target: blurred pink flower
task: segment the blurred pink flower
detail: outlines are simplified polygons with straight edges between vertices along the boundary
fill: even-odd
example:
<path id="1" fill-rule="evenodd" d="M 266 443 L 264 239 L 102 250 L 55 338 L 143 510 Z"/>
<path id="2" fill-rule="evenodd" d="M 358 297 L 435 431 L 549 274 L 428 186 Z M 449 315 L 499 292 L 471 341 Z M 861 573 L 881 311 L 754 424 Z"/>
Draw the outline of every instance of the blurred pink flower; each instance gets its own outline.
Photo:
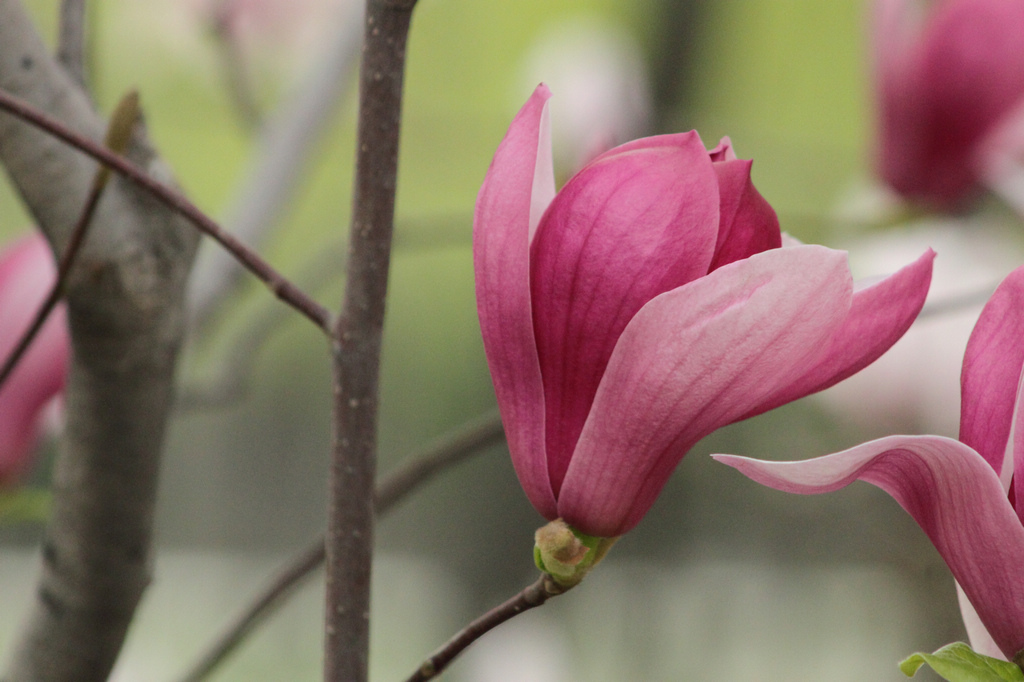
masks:
<path id="1" fill-rule="evenodd" d="M 883 179 L 901 195 L 941 208 L 952 208 L 977 191 L 993 162 L 993 144 L 1004 145 L 1011 141 L 1005 130 L 1018 128 L 1024 101 L 1024 3 L 1008 0 L 877 0 L 875 23 L 876 82 L 879 105 L 879 135 L 878 166 Z"/>
<path id="2" fill-rule="evenodd" d="M 70 351 L 65 309 L 62 303 L 52 313 L 17 366 L 0 389 L 0 486 L 11 483 L 30 466 L 32 452 L 39 434 L 43 409 L 64 388 Z M 0 364 L 5 361 L 31 322 L 39 305 L 43 302 L 56 277 L 56 268 L 51 250 L 42 236 L 34 234 L 10 244 L 0 255 Z"/>
<path id="3" fill-rule="evenodd" d="M 478 308 L 484 344 L 516 471 L 530 501 L 550 521 L 560 517 L 585 534 L 611 538 L 632 529 L 649 509 L 676 465 L 696 442 L 719 427 L 765 411 L 831 385 L 868 365 L 900 337 L 919 311 L 927 291 L 933 255 L 930 251 L 895 275 L 855 292 L 844 252 L 804 245 L 782 248 L 776 215 L 750 182 L 750 161 L 737 160 L 727 140 L 708 153 L 695 132 L 638 139 L 596 157 L 555 194 L 547 113 L 548 89 L 542 84 L 519 112 L 497 151 L 478 198 L 474 224 L 474 253 Z"/>
<path id="4" fill-rule="evenodd" d="M 1021 420 L 1024 409 L 1024 385 L 1021 381 L 1024 362 L 1024 268 L 1018 268 L 1006 278 L 983 309 L 968 343 L 962 369 L 962 404 L 959 441 L 937 436 L 894 436 L 872 441 L 842 452 L 801 462 L 767 462 L 729 455 L 714 456 L 759 483 L 791 493 L 812 494 L 834 491 L 859 479 L 885 489 L 919 523 L 947 564 L 968 601 L 961 602 L 972 643 L 978 651 L 991 655 L 1000 652 L 1010 660 L 1024 649 L 1024 431 Z"/>

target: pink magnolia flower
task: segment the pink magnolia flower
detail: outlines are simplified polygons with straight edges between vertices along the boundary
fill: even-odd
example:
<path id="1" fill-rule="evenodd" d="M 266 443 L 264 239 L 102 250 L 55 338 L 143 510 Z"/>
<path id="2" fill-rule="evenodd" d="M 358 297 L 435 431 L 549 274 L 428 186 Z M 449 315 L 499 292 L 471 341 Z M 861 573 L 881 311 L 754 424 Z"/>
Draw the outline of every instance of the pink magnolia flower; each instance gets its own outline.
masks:
<path id="1" fill-rule="evenodd" d="M 892 277 L 855 291 L 844 253 L 817 246 L 782 247 L 776 214 L 750 183 L 750 161 L 737 160 L 727 140 L 708 153 L 695 132 L 635 140 L 596 157 L 555 194 L 547 117 L 548 89 L 541 84 L 519 113 L 498 149 L 478 197 L 474 225 L 474 256 L 479 316 L 485 348 L 516 472 L 530 501 L 549 521 L 560 517 L 584 534 L 614 537 L 632 529 L 647 512 L 677 463 L 699 439 L 724 425 L 754 415 L 832 385 L 874 361 L 907 329 L 926 297 L 933 255 L 930 251 Z"/>
<path id="2" fill-rule="evenodd" d="M 1006 0 L 877 0 L 875 34 L 877 96 L 879 101 L 879 170 L 884 180 L 896 191 L 912 199 L 942 207 L 954 206 L 972 194 L 987 172 L 993 137 L 1021 118 L 1024 99 L 1024 3 Z"/>
<path id="3" fill-rule="evenodd" d="M 894 436 L 869 442 L 842 452 L 802 462 L 766 462 L 729 455 L 715 455 L 716 459 L 735 468 L 759 483 L 788 492 L 812 494 L 834 491 L 860 479 L 886 490 L 919 523 L 947 564 L 970 603 L 961 601 L 974 648 L 990 655 L 1000 652 L 1010 659 L 1024 650 L 1024 430 L 1021 419 L 1024 414 L 1024 385 L 1021 381 L 1024 362 L 1024 268 L 1018 268 L 1006 278 L 983 309 L 967 346 L 962 371 L 962 406 L 959 441 L 937 436 Z"/>
<path id="4" fill-rule="evenodd" d="M 0 389 L 0 486 L 10 483 L 28 467 L 39 432 L 42 410 L 64 387 L 70 350 L 64 306 L 60 305 L 51 315 L 17 366 Z M 5 361 L 26 330 L 55 280 L 56 270 L 52 253 L 42 236 L 34 234 L 10 245 L 0 255 L 0 363 Z"/>

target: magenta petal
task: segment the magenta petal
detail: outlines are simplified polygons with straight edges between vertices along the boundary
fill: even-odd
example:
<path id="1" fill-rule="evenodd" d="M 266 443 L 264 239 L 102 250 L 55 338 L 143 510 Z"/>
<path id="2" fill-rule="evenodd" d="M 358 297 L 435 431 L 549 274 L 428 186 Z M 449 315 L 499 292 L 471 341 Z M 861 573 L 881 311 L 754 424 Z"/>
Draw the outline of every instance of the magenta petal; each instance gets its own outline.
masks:
<path id="1" fill-rule="evenodd" d="M 1005 278 L 986 304 L 973 330 L 966 349 L 961 378 L 961 409 L 960 440 L 981 454 L 997 473 L 1003 472 L 1004 462 L 1024 355 L 1024 267 L 1015 270 Z"/>
<path id="2" fill-rule="evenodd" d="M 558 497 L 558 512 L 565 520 L 586 533 L 607 537 L 626 533 L 644 516 L 677 463 L 697 440 L 748 412 L 800 372 L 808 357 L 814 357 L 846 316 L 852 285 L 844 253 L 815 246 L 802 246 L 789 249 L 773 249 L 719 269 L 705 277 L 653 299 L 636 316 L 623 333 L 612 355 Z"/>
<path id="3" fill-rule="evenodd" d="M 474 263 L 478 311 L 485 350 L 515 469 L 527 496 L 540 513 L 555 519 L 555 500 L 548 481 L 544 439 L 544 395 L 533 330 L 530 294 L 530 241 L 533 218 L 539 219 L 540 206 L 547 196 L 547 178 L 552 177 L 550 151 L 539 147 L 547 138 L 546 105 L 550 92 L 542 84 L 534 93 L 515 118 L 495 155 L 478 197 L 474 219 Z"/>
<path id="4" fill-rule="evenodd" d="M 751 417 L 815 392 L 823 390 L 854 374 L 873 362 L 892 346 L 908 329 L 920 311 L 925 301 L 930 283 L 935 253 L 929 249 L 918 260 L 886 278 L 868 287 L 856 291 L 847 318 L 828 343 L 828 349 L 818 361 L 810 365 L 802 376 L 743 418 Z"/>
<path id="5" fill-rule="evenodd" d="M 64 304 L 55 309 L 5 384 L 0 387 L 0 483 L 10 482 L 28 466 L 38 432 L 41 409 L 64 388 L 70 346 Z M 0 255 L 0 364 L 5 361 L 31 323 L 39 306 L 44 301 L 56 277 L 56 269 L 52 253 L 42 236 L 34 234 L 20 240 Z"/>
<path id="6" fill-rule="evenodd" d="M 974 651 L 983 655 L 995 658 L 1006 658 L 988 632 L 970 601 L 959 584 L 956 584 L 957 595 L 962 617 L 970 645 Z"/>
<path id="7" fill-rule="evenodd" d="M 732 160 L 713 163 L 719 184 L 720 204 L 720 225 L 714 258 L 709 270 L 714 270 L 726 264 L 781 245 L 781 236 L 778 219 L 774 210 L 755 188 L 751 180 L 750 171 L 752 162 L 748 160 Z"/>
<path id="8" fill-rule="evenodd" d="M 1024 582 L 1021 578 L 1021 568 L 1024 564 L 1024 529 L 1006 498 L 997 475 L 980 455 L 958 441 L 934 436 L 896 436 L 873 441 L 840 453 L 801 462 L 766 462 L 728 455 L 713 456 L 763 485 L 791 493 L 814 494 L 837 490 L 856 480 L 864 480 L 885 490 L 918 522 L 944 559 L 1001 651 L 1009 658 L 1024 648 Z"/>
<path id="9" fill-rule="evenodd" d="M 660 137 L 602 155 L 576 175 L 558 194 L 542 220 L 532 247 L 532 296 L 537 343 L 545 391 L 548 469 L 556 497 L 576 442 L 607 363 L 619 335 L 640 308 L 652 298 L 706 274 L 713 253 L 718 227 L 717 183 L 708 155 L 695 133 Z"/>

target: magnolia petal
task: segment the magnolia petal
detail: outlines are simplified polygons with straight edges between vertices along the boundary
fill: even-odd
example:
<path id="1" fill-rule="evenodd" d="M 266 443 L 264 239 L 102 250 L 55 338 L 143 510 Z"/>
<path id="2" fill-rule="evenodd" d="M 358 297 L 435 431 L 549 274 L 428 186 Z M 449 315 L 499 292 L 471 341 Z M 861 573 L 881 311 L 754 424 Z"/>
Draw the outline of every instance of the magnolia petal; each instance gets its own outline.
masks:
<path id="1" fill-rule="evenodd" d="M 961 377 L 961 407 L 960 440 L 980 454 L 999 475 L 1003 472 L 1015 402 L 1024 359 L 1024 266 L 1015 270 L 1003 280 L 984 307 L 967 344 Z"/>
<path id="2" fill-rule="evenodd" d="M 715 147 L 708 152 L 711 159 L 715 163 L 731 161 L 738 159 L 732 146 L 731 139 L 727 136 L 723 136 Z"/>
<path id="3" fill-rule="evenodd" d="M 574 447 L 617 339 L 637 311 L 652 298 L 706 274 L 713 254 L 718 226 L 717 181 L 707 154 L 699 138 L 693 133 L 653 138 L 659 142 L 608 153 L 586 167 L 559 192 L 546 213 L 531 248 L 531 276 L 534 325 L 545 391 L 548 468 L 556 498 Z"/>
<path id="4" fill-rule="evenodd" d="M 530 293 L 530 267 L 529 263 L 531 224 L 546 194 L 550 150 L 541 150 L 540 145 L 548 137 L 545 114 L 550 93 L 542 84 L 518 113 L 496 153 L 478 196 L 474 219 L 474 263 L 478 311 L 484 346 L 515 469 L 527 496 L 540 513 L 555 519 L 555 500 L 548 481 L 544 441 L 544 396 L 533 326 Z"/>
<path id="5" fill-rule="evenodd" d="M 964 592 L 962 587 L 957 582 L 956 586 L 958 601 L 971 648 L 976 652 L 989 657 L 1005 659 L 1006 658 L 988 632 L 977 613 Z"/>
<path id="6" fill-rule="evenodd" d="M 854 374 L 873 362 L 892 346 L 905 333 L 919 313 L 925 301 L 930 283 L 935 253 L 930 249 L 915 262 L 906 266 L 894 274 L 867 287 L 856 289 L 847 318 L 828 343 L 826 352 L 816 363 L 811 363 L 802 376 L 744 417 L 750 417 L 829 387 Z"/>
<path id="7" fill-rule="evenodd" d="M 773 249 L 724 267 L 696 281 L 655 298 L 642 309 L 624 331 L 611 358 L 558 497 L 558 513 L 583 533 L 605 537 L 621 535 L 635 526 L 649 508 L 672 471 L 693 444 L 717 428 L 738 419 L 800 373 L 809 356 L 813 358 L 845 318 L 851 299 L 852 284 L 844 253 L 816 246 L 802 246 L 789 249 Z"/>
<path id="8" fill-rule="evenodd" d="M 989 633 L 1007 658 L 1024 648 L 1024 584 L 1019 575 L 1024 562 L 1024 529 L 1005 496 L 998 476 L 980 455 L 959 441 L 935 436 L 895 436 L 873 441 L 833 455 L 797 462 L 767 462 L 729 455 L 713 455 L 716 460 L 733 467 L 756 482 L 788 493 L 815 494 L 838 490 L 856 480 L 864 480 L 886 491 L 914 518 L 928 536 L 967 595 Z"/>
<path id="9" fill-rule="evenodd" d="M 774 210 L 753 185 L 750 174 L 752 160 L 730 160 L 713 163 L 719 184 L 720 210 L 720 222 L 714 257 L 709 270 L 714 270 L 724 265 L 781 245 L 781 235 L 778 218 Z M 723 157 L 732 149 L 726 145 Z"/>
<path id="10" fill-rule="evenodd" d="M 53 311 L 12 373 L 0 388 L 0 484 L 11 482 L 28 467 L 38 433 L 42 408 L 64 388 L 71 345 L 67 329 L 65 306 L 61 304 Z M 0 255 L 0 340 L 0 363 L 4 363 L 30 325 L 56 278 L 56 268 L 51 250 L 42 235 L 34 234 L 17 242 Z"/>

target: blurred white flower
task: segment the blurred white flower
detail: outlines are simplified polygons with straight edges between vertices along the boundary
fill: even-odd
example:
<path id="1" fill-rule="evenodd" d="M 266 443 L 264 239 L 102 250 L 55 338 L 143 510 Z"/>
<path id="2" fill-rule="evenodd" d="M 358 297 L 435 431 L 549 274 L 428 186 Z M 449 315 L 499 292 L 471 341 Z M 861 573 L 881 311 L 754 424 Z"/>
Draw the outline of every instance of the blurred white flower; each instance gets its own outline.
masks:
<path id="1" fill-rule="evenodd" d="M 1024 249 L 1003 226 L 977 218 L 933 219 L 912 228 L 878 234 L 848 244 L 853 273 L 892 272 L 923 248 L 930 247 L 937 251 L 931 288 L 923 313 L 906 334 L 887 353 L 866 369 L 815 397 L 836 414 L 877 435 L 899 432 L 925 432 L 956 437 L 959 424 L 959 375 L 967 340 L 985 301 L 1005 275 L 1024 262 Z"/>
<path id="2" fill-rule="evenodd" d="M 579 17 L 550 26 L 527 53 L 524 64 L 524 91 L 530 91 L 542 81 L 559 95 L 551 101 L 553 153 L 556 166 L 563 173 L 574 172 L 596 155 L 621 143 L 644 135 L 649 121 L 651 104 L 644 62 L 637 42 L 621 28 L 590 16 Z M 516 101 L 521 100 L 521 93 L 517 93 Z"/>

